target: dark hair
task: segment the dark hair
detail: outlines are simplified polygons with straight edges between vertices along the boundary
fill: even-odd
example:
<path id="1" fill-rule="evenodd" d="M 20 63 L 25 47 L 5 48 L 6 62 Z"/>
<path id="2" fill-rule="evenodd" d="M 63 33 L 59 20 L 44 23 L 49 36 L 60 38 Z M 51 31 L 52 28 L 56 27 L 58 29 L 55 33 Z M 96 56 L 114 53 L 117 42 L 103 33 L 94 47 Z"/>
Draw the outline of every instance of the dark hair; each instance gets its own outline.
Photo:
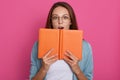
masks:
<path id="1" fill-rule="evenodd" d="M 46 28 L 53 28 L 52 23 L 51 16 L 52 18 L 52 13 L 55 8 L 59 6 L 61 6 L 67 9 L 70 15 L 72 25 L 71 23 L 70 28 L 71 29 L 77 30 L 78 28 L 76 20 L 75 14 L 72 7 L 67 3 L 65 2 L 57 2 L 55 3 L 54 3 L 50 10 L 48 15 L 46 24 Z"/>

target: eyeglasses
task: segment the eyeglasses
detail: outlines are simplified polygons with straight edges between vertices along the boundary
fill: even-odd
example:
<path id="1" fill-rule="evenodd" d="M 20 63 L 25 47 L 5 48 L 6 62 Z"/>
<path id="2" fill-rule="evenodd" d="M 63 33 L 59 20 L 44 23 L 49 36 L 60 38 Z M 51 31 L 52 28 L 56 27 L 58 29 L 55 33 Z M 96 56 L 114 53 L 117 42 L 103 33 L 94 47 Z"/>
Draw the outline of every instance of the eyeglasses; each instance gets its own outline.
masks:
<path id="1" fill-rule="evenodd" d="M 52 16 L 52 21 L 57 22 L 61 20 L 64 22 L 66 22 L 70 21 L 70 17 L 65 15 L 61 17 L 57 16 Z"/>

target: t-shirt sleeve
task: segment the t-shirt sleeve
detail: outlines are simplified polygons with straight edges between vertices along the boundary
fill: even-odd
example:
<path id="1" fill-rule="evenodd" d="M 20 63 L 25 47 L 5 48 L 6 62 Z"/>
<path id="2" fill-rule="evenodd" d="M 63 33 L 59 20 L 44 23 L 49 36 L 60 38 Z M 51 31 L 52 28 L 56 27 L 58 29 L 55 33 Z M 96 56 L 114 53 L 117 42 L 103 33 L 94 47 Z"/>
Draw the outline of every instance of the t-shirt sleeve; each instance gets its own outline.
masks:
<path id="1" fill-rule="evenodd" d="M 88 42 L 86 47 L 88 48 L 86 48 L 87 52 L 87 57 L 85 65 L 84 74 L 88 79 L 88 80 L 92 80 L 93 78 L 93 58 L 91 45 L 90 45 Z"/>
<path id="2" fill-rule="evenodd" d="M 79 63 L 79 66 L 83 73 L 87 78 L 89 80 L 93 80 L 93 58 L 91 45 L 86 41 L 84 39 L 83 43 L 82 54 L 82 59 Z M 74 79 L 72 80 L 78 80 L 75 74 L 74 75 Z"/>
<path id="3" fill-rule="evenodd" d="M 38 48 L 37 50 L 38 46 L 38 42 L 35 42 L 32 49 L 31 56 L 31 63 L 30 74 L 29 79 L 32 80 L 32 79 L 36 74 L 38 72 L 37 63 L 37 56 Z"/>

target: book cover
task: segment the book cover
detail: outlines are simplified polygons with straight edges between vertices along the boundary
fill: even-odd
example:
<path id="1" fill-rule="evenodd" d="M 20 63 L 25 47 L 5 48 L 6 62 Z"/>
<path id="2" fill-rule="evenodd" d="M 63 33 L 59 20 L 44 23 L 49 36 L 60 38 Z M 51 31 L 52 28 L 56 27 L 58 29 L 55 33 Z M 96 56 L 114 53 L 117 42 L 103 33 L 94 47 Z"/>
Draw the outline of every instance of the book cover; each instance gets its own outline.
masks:
<path id="1" fill-rule="evenodd" d="M 50 54 L 49 56 L 51 56 L 55 54 L 58 54 L 58 58 L 61 59 L 63 59 L 65 51 L 68 50 L 75 56 L 80 60 L 82 59 L 82 47 L 83 31 L 81 30 L 72 30 L 56 29 L 40 29 L 39 32 L 38 47 L 38 58 L 42 58 L 50 49 L 54 48 L 54 49 Z"/>

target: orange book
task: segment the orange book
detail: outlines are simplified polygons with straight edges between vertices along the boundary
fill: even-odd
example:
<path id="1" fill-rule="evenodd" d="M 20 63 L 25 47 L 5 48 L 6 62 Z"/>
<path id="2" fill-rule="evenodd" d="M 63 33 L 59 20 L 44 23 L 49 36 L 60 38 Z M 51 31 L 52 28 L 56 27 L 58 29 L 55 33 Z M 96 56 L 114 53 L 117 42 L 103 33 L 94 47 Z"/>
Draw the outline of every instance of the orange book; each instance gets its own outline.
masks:
<path id="1" fill-rule="evenodd" d="M 38 48 L 38 58 L 42 58 L 49 50 L 53 48 L 54 49 L 50 54 L 49 56 L 56 54 L 58 54 L 58 58 L 61 59 L 63 59 L 65 51 L 68 50 L 75 56 L 80 60 L 82 59 L 82 47 L 83 31 L 81 30 L 72 30 L 56 29 L 40 29 L 39 32 Z"/>

